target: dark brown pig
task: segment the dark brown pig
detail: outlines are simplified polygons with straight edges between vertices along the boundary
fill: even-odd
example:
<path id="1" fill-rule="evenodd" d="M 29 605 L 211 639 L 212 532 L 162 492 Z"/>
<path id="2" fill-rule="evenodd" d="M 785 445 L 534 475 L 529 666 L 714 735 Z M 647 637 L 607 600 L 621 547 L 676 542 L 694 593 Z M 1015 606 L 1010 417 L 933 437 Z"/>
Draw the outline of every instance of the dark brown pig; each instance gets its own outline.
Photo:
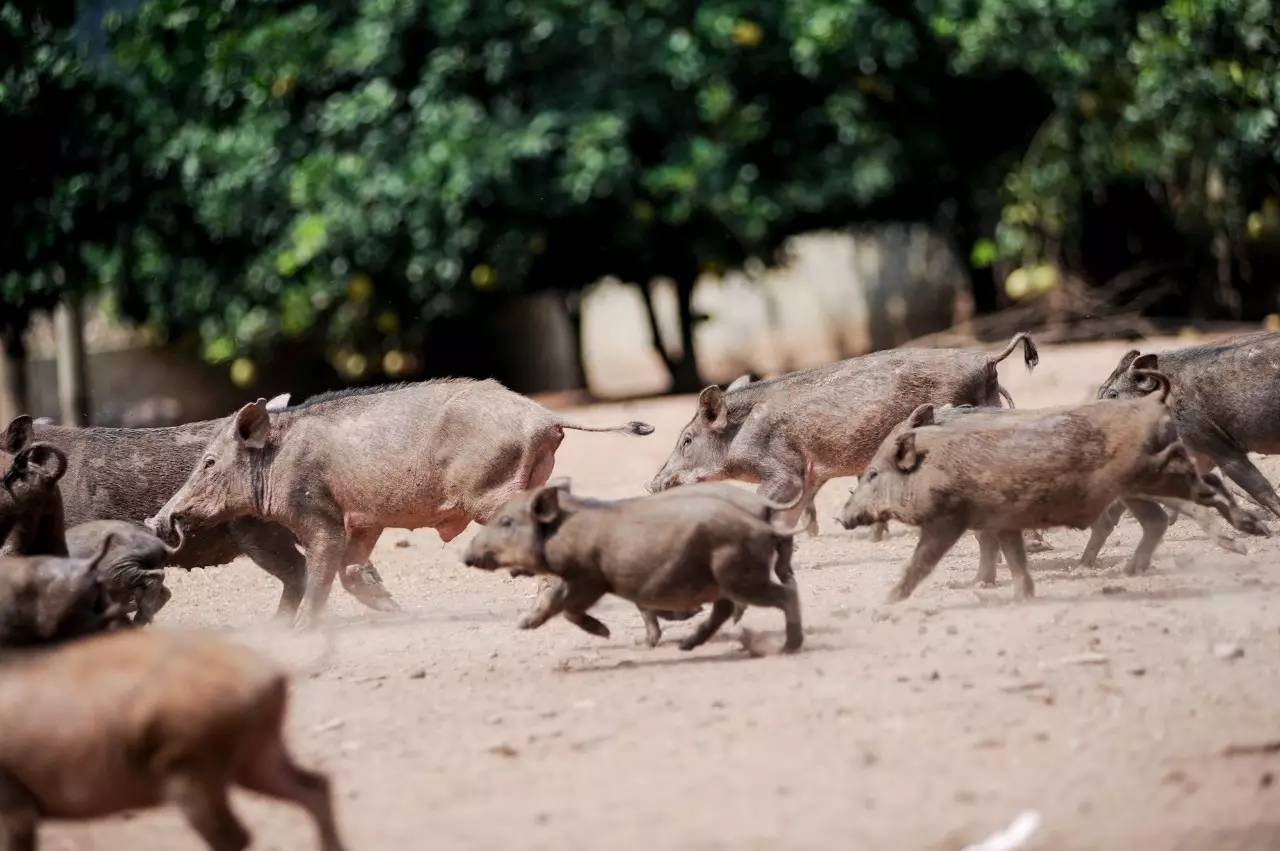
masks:
<path id="1" fill-rule="evenodd" d="M 122 615 L 132 615 L 132 624 L 141 625 L 152 623 L 157 612 L 170 600 L 171 594 L 164 584 L 164 565 L 173 555 L 175 550 L 146 529 L 135 524 L 116 520 L 102 520 L 79 524 L 66 532 L 68 550 L 73 558 L 87 558 L 99 548 L 106 537 L 110 536 L 112 541 L 101 560 L 98 572 L 105 587 L 110 602 L 120 608 Z"/>
<path id="2" fill-rule="evenodd" d="M 713 385 L 701 393 L 696 414 L 681 432 L 671 456 L 648 485 L 651 492 L 699 481 L 734 479 L 759 483 L 761 495 L 783 501 L 801 491 L 804 500 L 796 511 L 812 517 L 812 502 L 819 488 L 832 477 L 860 475 L 887 434 L 921 403 L 995 405 L 1009 396 L 998 383 L 997 364 L 1022 344 L 1028 369 L 1039 361 L 1029 334 L 1019 332 L 1001 352 L 993 354 L 978 350 L 903 349 L 881 352 L 746 385 L 727 392 Z M 807 460 L 815 465 L 811 481 L 802 476 Z"/>
<path id="3" fill-rule="evenodd" d="M 1155 369 L 1168 376 L 1172 385 L 1171 408 L 1180 435 L 1203 472 L 1217 465 L 1226 476 L 1239 485 L 1256 503 L 1280 517 L 1280 496 L 1248 457 L 1248 453 L 1280 454 L 1280 393 L 1275 388 L 1275 378 L 1280 375 L 1280 333 L 1259 332 L 1226 341 L 1154 354 L 1141 354 L 1136 350 L 1128 351 L 1098 391 L 1098 399 L 1132 399 L 1159 389 L 1140 374 Z M 1081 560 L 1091 563 L 1113 526 L 1099 528 Z"/>
<path id="4" fill-rule="evenodd" d="M 67 469 L 67 458 L 62 451 L 48 443 L 35 440 L 31 417 L 19 416 L 11 422 L 0 436 L 0 524 L 0 555 L 66 555 L 63 504 L 58 484 Z"/>
<path id="5" fill-rule="evenodd" d="M 101 560 L 113 541 L 109 535 L 99 541 L 98 547 L 85 558 L 58 556 L 0 556 L 0 648 L 47 643 L 79 637 L 108 629 L 123 622 L 119 609 L 111 605 L 100 572 Z"/>
<path id="6" fill-rule="evenodd" d="M 798 650 L 803 640 L 799 602 L 789 561 L 791 550 L 789 536 L 721 496 L 682 490 L 675 493 L 615 501 L 563 499 L 560 487 L 547 486 L 515 498 L 469 543 L 464 563 L 487 570 L 506 568 L 514 574 L 550 575 L 559 580 L 518 626 L 533 629 L 558 614 L 591 634 L 608 637 L 609 628 L 586 612 L 606 593 L 612 593 L 648 610 L 687 611 L 712 602 L 711 615 L 679 647 L 688 651 L 707 641 L 733 613 L 735 604 L 775 607 L 783 611 L 786 619 L 786 651 Z M 770 571 L 788 579 L 782 585 L 772 582 Z"/>
<path id="7" fill-rule="evenodd" d="M 922 527 L 919 542 L 902 578 L 889 595 L 890 602 L 906 598 L 967 528 L 995 532 L 1011 569 L 1019 597 L 1031 597 L 1035 588 L 1026 567 L 1021 531 L 1054 526 L 1089 527 L 1115 500 L 1131 497 L 1186 499 L 1216 509 L 1235 527 L 1252 534 L 1267 533 L 1255 515 L 1237 507 L 1217 477 L 1199 475 L 1178 435 L 1162 393 L 1134 400 L 998 414 L 971 414 L 942 426 L 932 425 L 928 407 L 912 414 L 919 426 L 885 440 L 844 510 L 844 521 L 853 527 L 891 519 Z M 1144 535 L 1129 569 L 1144 569 L 1168 522 L 1158 506 L 1134 500 L 1138 516 Z M 1149 373 L 1150 379 L 1168 388 L 1168 380 L 1158 373 Z"/>
<path id="8" fill-rule="evenodd" d="M 176 527 L 198 528 L 246 517 L 278 523 L 294 534 L 307 550 L 307 586 L 296 624 L 305 626 L 320 616 L 336 573 L 366 562 L 383 529 L 432 527 L 448 542 L 475 520 L 486 524 L 514 495 L 547 482 L 565 429 L 647 435 L 653 427 L 637 422 L 602 429 L 576 425 L 494 381 L 449 379 L 328 394 L 272 415 L 262 400 L 245 406 L 214 436 L 184 486 L 156 513 L 152 526 L 168 538 Z"/>
<path id="9" fill-rule="evenodd" d="M 0 814 L 0 847 L 35 850 L 38 825 L 42 819 L 84 820 L 168 804 L 178 808 L 211 849 L 218 851 L 242 851 L 252 839 L 229 805 L 228 790 L 233 785 L 300 806 L 312 816 L 325 851 L 343 851 L 335 823 L 326 776 L 296 766 L 282 738 L 288 687 L 283 674 L 255 653 L 212 637 L 129 630 L 15 657 L 0 664 Z"/>
<path id="10" fill-rule="evenodd" d="M 794 508 L 801 497 L 799 493 L 791 503 L 777 503 L 766 499 L 741 487 L 721 482 L 708 482 L 689 485 L 659 493 L 655 497 L 674 495 L 681 499 L 697 495 L 724 502 L 751 515 L 766 524 L 775 525 L 781 522 L 780 515 Z M 683 611 L 653 610 L 638 606 L 646 628 L 646 644 L 651 647 L 658 646 L 662 636 L 661 620 L 687 620 L 699 614 L 700 608 Z M 794 546 L 790 535 L 778 537 L 775 569 L 778 580 L 784 584 L 791 584 L 795 580 L 791 565 Z M 547 483 L 559 489 L 561 504 L 571 508 L 608 504 L 599 500 L 584 499 L 571 493 L 569 479 L 561 478 Z M 544 575 L 541 605 L 545 605 L 546 595 L 558 593 L 555 588 L 559 581 L 550 575 Z M 733 616 L 736 623 L 746 609 L 736 604 Z"/>
<path id="11" fill-rule="evenodd" d="M 60 448 L 69 458 L 69 471 L 60 484 L 67 525 L 74 526 L 99 519 L 141 523 L 156 513 L 183 484 L 211 439 L 231 422 L 228 418 L 162 428 L 68 428 L 41 425 L 35 429 L 36 438 Z M 192 531 L 181 548 L 165 562 L 172 566 L 188 569 L 226 564 L 244 554 L 283 584 L 277 614 L 291 618 L 295 615 L 305 587 L 305 559 L 299 551 L 297 539 L 283 526 L 246 517 Z M 397 607 L 370 563 L 341 573 L 342 585 L 363 604 L 377 610 L 393 610 Z"/>

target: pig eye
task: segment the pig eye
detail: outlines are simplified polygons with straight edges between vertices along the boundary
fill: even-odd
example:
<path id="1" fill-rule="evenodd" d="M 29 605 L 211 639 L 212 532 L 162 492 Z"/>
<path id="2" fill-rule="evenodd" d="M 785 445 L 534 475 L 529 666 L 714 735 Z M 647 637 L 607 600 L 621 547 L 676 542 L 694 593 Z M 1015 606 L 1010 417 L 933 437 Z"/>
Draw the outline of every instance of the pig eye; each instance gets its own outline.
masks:
<path id="1" fill-rule="evenodd" d="M 502 517 L 498 522 L 497 526 L 504 528 L 510 527 L 514 524 L 510 517 Z"/>
<path id="2" fill-rule="evenodd" d="M 203 465 L 203 469 L 208 469 L 216 463 L 216 459 L 211 456 L 205 459 Z"/>
<path id="3" fill-rule="evenodd" d="M 1111 390 L 1106 393 L 1106 398 L 1111 399 L 1118 399 L 1118 391 Z"/>
<path id="4" fill-rule="evenodd" d="M 681 445 L 682 450 L 688 448 L 691 444 L 693 440 L 692 435 L 686 435 L 683 439 Z"/>
<path id="5" fill-rule="evenodd" d="M 865 476 L 865 481 L 870 482 L 874 480 L 878 475 L 877 471 L 872 470 L 868 472 Z"/>

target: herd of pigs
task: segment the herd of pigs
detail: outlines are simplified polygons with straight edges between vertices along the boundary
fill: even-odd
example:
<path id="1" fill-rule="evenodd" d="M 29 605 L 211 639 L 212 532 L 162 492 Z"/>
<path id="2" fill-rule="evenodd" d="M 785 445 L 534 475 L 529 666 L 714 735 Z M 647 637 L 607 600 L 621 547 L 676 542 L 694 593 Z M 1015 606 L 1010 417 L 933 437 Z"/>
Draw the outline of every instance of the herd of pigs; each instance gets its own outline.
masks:
<path id="1" fill-rule="evenodd" d="M 154 429 L 61 428 L 18 417 L 0 438 L 0 848 L 33 849 L 41 818 L 91 819 L 128 809 L 174 804 L 213 849 L 242 849 L 250 837 L 227 804 L 231 783 L 297 804 L 312 814 L 325 849 L 342 849 L 324 776 L 295 765 L 281 739 L 287 692 L 285 674 L 246 648 L 206 636 L 142 629 L 169 599 L 163 568 L 214 566 L 245 555 L 283 584 L 277 615 L 305 628 L 320 619 L 334 580 L 370 609 L 398 608 L 369 559 L 383 529 L 432 527 L 448 542 L 474 521 L 484 526 L 465 550 L 466 565 L 541 578 L 539 599 L 518 625 L 534 629 L 557 615 L 595 636 L 610 633 L 588 610 L 607 593 L 636 604 L 651 646 L 661 641 L 660 620 L 687 620 L 709 603 L 710 613 L 678 646 L 692 650 L 750 605 L 781 609 L 785 619 L 784 652 L 800 649 L 804 636 L 792 559 L 794 527 L 817 533 L 814 495 L 832 477 L 860 476 L 838 520 L 847 528 L 901 522 L 921 528 L 918 544 L 888 600 L 907 598 L 967 529 L 979 539 L 978 583 L 992 584 L 1002 554 L 1018 598 L 1034 595 L 1023 534 L 1058 526 L 1093 529 L 1081 562 L 1089 566 L 1126 509 L 1139 521 L 1143 535 L 1125 571 L 1146 571 L 1174 511 L 1196 520 L 1220 546 L 1239 547 L 1216 518 L 1247 534 L 1268 534 L 1257 514 L 1239 506 L 1212 469 L 1216 466 L 1262 507 L 1280 516 L 1280 499 L 1246 454 L 1280 452 L 1280 334 L 1262 333 L 1157 355 L 1129 352 L 1088 404 L 1020 411 L 998 381 L 997 364 L 1021 347 L 1028 370 L 1039 360 L 1031 337 L 1021 332 L 1002 351 L 906 349 L 879 353 L 761 381 L 708 387 L 646 495 L 608 501 L 581 495 L 551 473 L 565 429 L 647 435 L 654 430 L 640 421 L 606 429 L 575 425 L 493 381 L 444 380 L 324 394 L 290 407 L 287 397 L 248 404 L 227 419 Z M 718 480 L 758 482 L 757 494 Z"/>

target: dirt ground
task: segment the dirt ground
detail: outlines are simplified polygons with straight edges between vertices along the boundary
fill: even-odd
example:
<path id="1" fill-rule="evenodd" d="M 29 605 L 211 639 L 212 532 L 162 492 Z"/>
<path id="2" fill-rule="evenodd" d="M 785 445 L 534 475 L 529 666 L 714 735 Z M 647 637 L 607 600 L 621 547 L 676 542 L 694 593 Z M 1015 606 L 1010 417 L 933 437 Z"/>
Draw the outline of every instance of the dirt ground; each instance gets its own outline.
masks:
<path id="1" fill-rule="evenodd" d="M 445 547 L 433 531 L 387 532 L 374 558 L 405 612 L 395 615 L 368 613 L 336 589 L 325 634 L 294 635 L 269 625 L 278 586 L 248 562 L 169 578 L 174 600 L 159 618 L 163 626 L 224 630 L 299 669 L 288 732 L 302 760 L 332 773 L 342 823 L 352 849 L 780 848 L 955 849 L 980 841 L 1031 810 L 1042 820 L 1027 849 L 1280 849 L 1280 578 L 1275 569 L 1280 540 L 1249 539 L 1247 557 L 1216 549 L 1186 519 L 1173 526 L 1149 576 L 1126 578 L 1119 569 L 1138 537 L 1136 522 L 1126 517 L 1095 571 L 1073 568 L 1087 533 L 1060 529 L 1047 534 L 1054 551 L 1031 557 L 1038 597 L 1015 605 L 1003 566 L 997 589 L 975 591 L 976 544 L 966 537 L 908 602 L 889 608 L 880 604 L 915 542 L 914 530 L 900 526 L 880 545 L 831 521 L 847 490 L 835 481 L 820 494 L 821 536 L 799 539 L 796 562 L 808 642 L 796 657 L 748 658 L 731 628 L 691 654 L 673 646 L 690 624 L 671 624 L 661 648 L 645 649 L 640 617 L 623 601 L 607 599 L 593 611 L 613 629 L 612 639 L 596 639 L 558 619 L 531 633 L 514 626 L 532 598 L 534 582 L 465 569 L 459 558 L 472 532 Z M 650 438 L 568 433 L 555 472 L 571 477 L 576 491 L 607 497 L 635 494 L 663 461 L 694 406 L 688 396 L 577 411 L 585 423 L 648 419 L 658 430 Z M 1043 349 L 1040 369 L 1028 376 L 1016 356 L 1001 365 L 1002 380 L 1023 408 L 1089 398 L 1127 346 L 1107 344 Z M 47 847 L 55 849 L 200 848 L 198 841 L 173 812 L 159 811 L 92 824 L 47 828 Z M 242 794 L 236 803 L 262 849 L 314 848 L 312 828 L 296 811 Z M 781 631 L 779 613 L 752 609 L 743 624 L 757 630 Z M 1275 745 L 1270 755 L 1226 756 L 1229 745 Z"/>

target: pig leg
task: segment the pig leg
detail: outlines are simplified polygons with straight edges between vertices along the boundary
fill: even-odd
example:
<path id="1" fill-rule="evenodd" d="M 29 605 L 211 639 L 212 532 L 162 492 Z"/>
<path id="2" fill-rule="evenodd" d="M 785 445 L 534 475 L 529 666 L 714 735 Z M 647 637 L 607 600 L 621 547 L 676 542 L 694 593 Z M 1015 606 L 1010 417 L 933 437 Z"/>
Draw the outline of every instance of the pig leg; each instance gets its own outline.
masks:
<path id="1" fill-rule="evenodd" d="M 929 575 L 943 555 L 951 549 L 964 531 L 964 523 L 949 517 L 944 517 L 931 521 L 921 527 L 920 536 L 916 547 L 899 581 L 890 591 L 886 603 L 899 602 L 909 597 L 921 581 Z"/>
<path id="2" fill-rule="evenodd" d="M 1251 461 L 1243 451 L 1220 443 L 1216 446 L 1213 456 L 1223 474 L 1240 486 L 1255 502 L 1275 515 L 1280 517 L 1280 498 L 1265 477 Z"/>
<path id="3" fill-rule="evenodd" d="M 716 600 L 707 619 L 698 625 L 694 632 L 679 643 L 679 648 L 684 651 L 689 651 L 703 644 L 715 634 L 734 611 L 734 602 L 730 599 L 723 597 Z"/>
<path id="4" fill-rule="evenodd" d="M 338 575 L 344 589 L 365 606 L 376 611 L 399 611 L 400 607 L 383 584 L 380 576 L 369 559 L 381 533 L 382 529 L 349 529 L 349 539 L 343 565 Z"/>
<path id="5" fill-rule="evenodd" d="M 996 533 L 988 531 L 974 531 L 979 547 L 979 563 L 976 584 L 989 587 L 996 584 L 996 566 L 998 559 L 1000 547 L 999 537 Z"/>
<path id="6" fill-rule="evenodd" d="M 562 615 L 564 619 L 593 635 L 605 638 L 609 638 L 611 634 L 607 626 L 597 619 L 583 611 L 577 611 L 566 608 Z"/>
<path id="7" fill-rule="evenodd" d="M 1014 531 L 1005 531 L 998 534 L 1000 546 L 1013 577 L 1016 597 L 1021 600 L 1029 599 L 1034 596 L 1034 584 L 1027 568 L 1025 551 L 1022 534 L 1020 530 Z"/>
<path id="8" fill-rule="evenodd" d="M 343 851 L 344 845 L 338 833 L 333 812 L 328 778 L 320 773 L 306 770 L 296 765 L 285 748 L 277 729 L 272 736 L 271 744 L 251 755 L 252 761 L 238 773 L 237 782 L 248 789 L 283 801 L 295 803 L 310 814 L 320 835 L 322 851 Z"/>
<path id="9" fill-rule="evenodd" d="M 295 628 L 307 628 L 315 625 L 322 614 L 331 591 L 334 580 L 342 567 L 347 549 L 346 537 L 340 526 L 336 528 L 322 528 L 304 538 L 307 555 L 307 569 L 306 586 L 302 601 L 294 620 Z"/>
<path id="10" fill-rule="evenodd" d="M 873 524 L 870 529 L 868 540 L 873 543 L 877 543 L 882 541 L 888 536 L 888 528 L 886 522 L 881 521 Z"/>
<path id="11" fill-rule="evenodd" d="M 754 564 L 735 559 L 726 561 L 713 557 L 712 572 L 720 586 L 722 594 L 732 603 L 742 606 L 760 606 L 780 609 L 784 614 L 786 625 L 786 638 L 783 649 L 787 652 L 798 650 L 803 642 L 803 633 L 798 592 L 794 584 L 778 585 L 770 581 L 767 568 L 763 572 L 756 569 Z"/>
<path id="12" fill-rule="evenodd" d="M 165 780 L 165 798 L 178 807 L 191 825 L 214 851 L 241 851 L 248 847 L 251 837 L 230 808 L 225 780 L 219 773 L 196 770 L 172 774 Z"/>
<path id="13" fill-rule="evenodd" d="M 646 636 L 645 641 L 646 645 L 652 648 L 659 645 L 662 635 L 662 629 L 656 613 L 651 610 L 639 607 L 645 627 Z"/>
<path id="14" fill-rule="evenodd" d="M 39 815 L 36 803 L 27 789 L 7 772 L 0 768 L 0 848 L 4 851 L 36 851 L 36 833 Z"/>
<path id="15" fill-rule="evenodd" d="M 1168 525 L 1167 515 L 1157 504 L 1140 499 L 1126 499 L 1123 504 L 1131 511 L 1142 527 L 1142 536 L 1136 549 L 1125 568 L 1125 574 L 1130 575 L 1145 573 L 1149 568 L 1152 555 L 1163 538 Z"/>
<path id="16" fill-rule="evenodd" d="M 285 528 L 274 525 L 238 521 L 230 525 L 231 533 L 239 549 L 265 571 L 282 582 L 282 593 L 275 617 L 291 619 L 296 613 L 303 597 L 306 581 L 306 560 L 298 550 L 296 540 Z"/>
<path id="17" fill-rule="evenodd" d="M 1080 566 L 1089 567 L 1094 567 L 1100 550 L 1114 530 L 1125 510 L 1125 502 L 1117 500 L 1108 506 L 1092 525 L 1089 540 L 1078 562 Z"/>
<path id="18" fill-rule="evenodd" d="M 540 596 L 533 610 L 523 616 L 516 625 L 521 629 L 536 629 L 558 614 L 566 613 L 566 619 L 590 633 L 609 637 L 608 627 L 585 612 L 603 596 L 604 590 L 587 585 L 573 584 L 560 580 L 549 585 Z"/>

